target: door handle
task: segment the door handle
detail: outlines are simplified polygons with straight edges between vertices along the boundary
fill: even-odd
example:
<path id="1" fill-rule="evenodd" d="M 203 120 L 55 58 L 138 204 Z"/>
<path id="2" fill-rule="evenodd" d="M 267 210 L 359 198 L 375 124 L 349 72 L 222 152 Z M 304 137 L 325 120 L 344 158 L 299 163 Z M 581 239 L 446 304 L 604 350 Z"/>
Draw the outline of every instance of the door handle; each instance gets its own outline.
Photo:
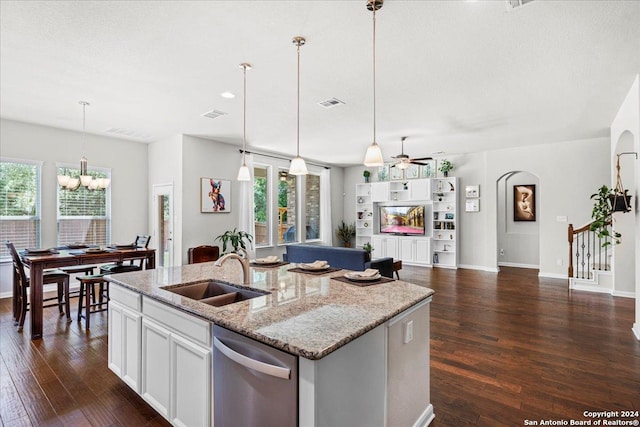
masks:
<path id="1" fill-rule="evenodd" d="M 233 350 L 221 342 L 218 338 L 214 337 L 214 345 L 220 352 L 233 361 L 245 367 L 265 374 L 271 376 L 284 379 L 290 379 L 291 370 L 259 361 L 248 357 Z"/>

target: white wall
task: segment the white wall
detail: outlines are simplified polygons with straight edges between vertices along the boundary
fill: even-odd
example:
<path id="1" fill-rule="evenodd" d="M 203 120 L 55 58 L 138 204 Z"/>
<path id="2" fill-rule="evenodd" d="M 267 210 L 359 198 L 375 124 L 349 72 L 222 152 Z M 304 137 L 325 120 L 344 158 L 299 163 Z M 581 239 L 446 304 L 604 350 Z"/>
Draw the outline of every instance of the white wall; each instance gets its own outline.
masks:
<path id="1" fill-rule="evenodd" d="M 615 157 L 616 149 L 621 136 L 628 130 L 633 136 L 633 151 L 640 154 L 640 77 L 636 75 L 631 87 L 617 114 L 612 123 L 611 128 L 610 153 L 612 162 Z M 635 233 L 631 236 L 623 236 L 626 242 L 635 241 L 635 295 L 636 299 L 635 312 L 635 322 L 633 326 L 633 330 L 639 341 L 640 339 L 640 268 L 636 268 L 640 265 L 640 206 L 638 200 L 638 196 L 640 196 L 640 160 L 633 159 L 632 164 L 634 169 L 635 181 L 635 191 L 633 199 L 633 203 L 634 207 L 632 212 L 635 217 Z M 614 269 L 618 272 L 617 260 L 621 258 L 622 247 L 620 248 L 614 248 L 614 261 L 615 265 Z M 617 290 L 617 286 L 614 282 L 614 290 Z M 628 275 L 633 273 L 627 271 Z"/>
<path id="2" fill-rule="evenodd" d="M 182 148 L 183 144 L 181 135 L 175 135 L 175 136 L 150 144 L 148 148 L 149 168 L 148 179 L 149 183 L 148 188 L 148 205 L 149 215 L 148 220 L 150 225 L 154 224 L 154 219 L 152 216 L 156 214 L 154 210 L 153 187 L 157 185 L 173 185 L 173 191 L 173 265 L 182 265 L 182 211 L 178 208 L 182 203 Z M 152 234 L 152 240 L 150 243 L 150 247 L 158 248 L 159 246 L 156 236 Z M 155 234 L 155 229 L 151 231 Z"/>
<path id="3" fill-rule="evenodd" d="M 609 154 L 609 142 L 607 138 L 572 141 L 461 155 L 451 155 L 445 156 L 454 163 L 453 173 L 459 180 L 458 187 L 463 190 L 466 185 L 480 185 L 480 211 L 476 213 L 464 212 L 464 191 L 459 191 L 459 265 L 464 268 L 476 268 L 497 272 L 498 258 L 498 181 L 505 174 L 514 171 L 527 171 L 540 179 L 536 189 L 538 198 L 539 255 L 540 275 L 545 276 L 566 278 L 568 258 L 567 227 L 570 222 L 579 227 L 590 221 L 592 204 L 589 198 L 600 185 L 609 182 L 610 173 Z M 364 166 L 345 168 L 345 218 L 354 221 L 355 204 L 353 194 L 356 182 L 363 182 L 362 173 Z M 556 216 L 567 216 L 568 222 L 557 222 Z"/>
<path id="4" fill-rule="evenodd" d="M 56 217 L 57 201 L 57 163 L 79 164 L 79 159 L 83 154 L 87 157 L 90 167 L 111 168 L 111 242 L 130 242 L 138 234 L 145 234 L 149 232 L 146 200 L 147 196 L 147 144 L 90 134 L 86 134 L 84 149 L 82 132 L 72 131 L 3 119 L 0 119 L 0 155 L 4 157 L 42 161 L 41 236 L 41 246 L 46 247 L 56 246 L 57 221 Z M 10 289 L 11 276 L 7 275 L 8 265 L 3 265 L 0 269 L 0 296 Z"/>

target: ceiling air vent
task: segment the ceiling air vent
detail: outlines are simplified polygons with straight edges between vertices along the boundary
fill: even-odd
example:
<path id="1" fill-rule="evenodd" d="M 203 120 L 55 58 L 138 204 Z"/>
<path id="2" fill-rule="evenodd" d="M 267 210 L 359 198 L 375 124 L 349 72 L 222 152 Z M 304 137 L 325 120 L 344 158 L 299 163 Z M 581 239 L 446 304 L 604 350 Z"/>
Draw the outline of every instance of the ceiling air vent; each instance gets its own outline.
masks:
<path id="1" fill-rule="evenodd" d="M 325 108 L 331 108 L 342 104 L 346 104 L 344 102 L 336 98 L 332 98 L 318 103 L 320 105 Z"/>
<path id="2" fill-rule="evenodd" d="M 154 139 L 153 135 L 143 133 L 127 129 L 121 128 L 109 128 L 104 131 L 105 133 L 114 135 L 118 137 L 122 137 L 146 141 L 149 141 Z"/>
<path id="3" fill-rule="evenodd" d="M 227 114 L 228 113 L 216 110 L 212 110 L 201 115 L 204 117 L 207 117 L 213 119 Z"/>
<path id="4" fill-rule="evenodd" d="M 535 0 L 506 0 L 507 10 L 508 11 L 510 11 L 525 5 L 534 1 Z"/>

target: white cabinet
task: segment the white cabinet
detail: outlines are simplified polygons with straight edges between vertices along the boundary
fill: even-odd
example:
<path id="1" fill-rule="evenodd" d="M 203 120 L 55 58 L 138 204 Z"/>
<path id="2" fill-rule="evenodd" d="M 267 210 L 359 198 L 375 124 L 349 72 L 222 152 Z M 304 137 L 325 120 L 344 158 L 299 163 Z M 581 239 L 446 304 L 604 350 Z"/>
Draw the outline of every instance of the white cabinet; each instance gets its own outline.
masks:
<path id="1" fill-rule="evenodd" d="M 141 329 L 142 317 L 140 312 L 141 296 L 134 292 L 115 285 L 111 285 L 110 293 L 109 312 L 108 359 L 108 367 L 136 392 L 140 394 L 141 352 Z"/>
<path id="2" fill-rule="evenodd" d="M 371 193 L 372 183 L 356 184 L 356 248 L 362 248 L 365 243 L 371 243 L 371 236 L 373 233 L 373 205 Z"/>
<path id="3" fill-rule="evenodd" d="M 432 179 L 432 190 L 433 210 L 432 214 L 433 232 L 432 236 L 433 240 L 433 265 L 440 267 L 457 268 L 457 217 L 458 213 L 457 206 L 457 180 L 453 177 Z"/>
<path id="4" fill-rule="evenodd" d="M 430 185 L 430 179 L 417 179 L 408 181 L 409 191 L 409 200 L 431 200 Z"/>
<path id="5" fill-rule="evenodd" d="M 372 202 L 385 202 L 389 200 L 390 194 L 390 182 L 375 182 L 370 184 L 371 186 L 371 196 Z"/>
<path id="6" fill-rule="evenodd" d="M 374 235 L 372 237 L 372 245 L 374 249 L 373 258 L 378 258 L 387 257 L 398 258 L 398 236 Z"/>
<path id="7" fill-rule="evenodd" d="M 170 353 L 170 331 L 151 320 L 145 318 L 142 322 L 142 372 L 141 395 L 153 408 L 166 418 L 170 419 L 169 411 L 170 399 L 170 381 L 169 373 L 171 368 Z"/>
<path id="8" fill-rule="evenodd" d="M 211 422 L 212 394 L 212 368 L 211 323 L 180 311 L 174 308 L 112 283 L 110 285 L 108 367 L 157 411 L 175 426 L 209 426 Z"/>
<path id="9" fill-rule="evenodd" d="M 405 264 L 429 265 L 431 256 L 430 247 L 430 239 L 427 237 L 398 237 L 400 250 L 399 253 L 399 257 Z"/>

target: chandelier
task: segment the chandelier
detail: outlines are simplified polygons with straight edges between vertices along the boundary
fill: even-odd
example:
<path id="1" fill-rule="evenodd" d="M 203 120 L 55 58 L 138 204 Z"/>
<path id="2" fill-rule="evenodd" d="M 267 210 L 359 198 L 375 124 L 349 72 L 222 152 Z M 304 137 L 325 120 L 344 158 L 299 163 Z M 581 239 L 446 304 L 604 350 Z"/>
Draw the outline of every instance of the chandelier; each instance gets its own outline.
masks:
<path id="1" fill-rule="evenodd" d="M 80 170 L 79 177 L 73 177 L 69 174 L 65 173 L 57 176 L 58 183 L 62 188 L 70 190 L 76 190 L 82 187 L 84 187 L 90 190 L 105 189 L 110 185 L 110 178 L 93 178 L 87 171 L 87 158 L 83 155 L 80 160 Z M 82 146 L 84 152 L 86 127 L 86 107 L 90 105 L 87 101 L 79 101 L 79 104 L 83 106 L 83 123 Z"/>

